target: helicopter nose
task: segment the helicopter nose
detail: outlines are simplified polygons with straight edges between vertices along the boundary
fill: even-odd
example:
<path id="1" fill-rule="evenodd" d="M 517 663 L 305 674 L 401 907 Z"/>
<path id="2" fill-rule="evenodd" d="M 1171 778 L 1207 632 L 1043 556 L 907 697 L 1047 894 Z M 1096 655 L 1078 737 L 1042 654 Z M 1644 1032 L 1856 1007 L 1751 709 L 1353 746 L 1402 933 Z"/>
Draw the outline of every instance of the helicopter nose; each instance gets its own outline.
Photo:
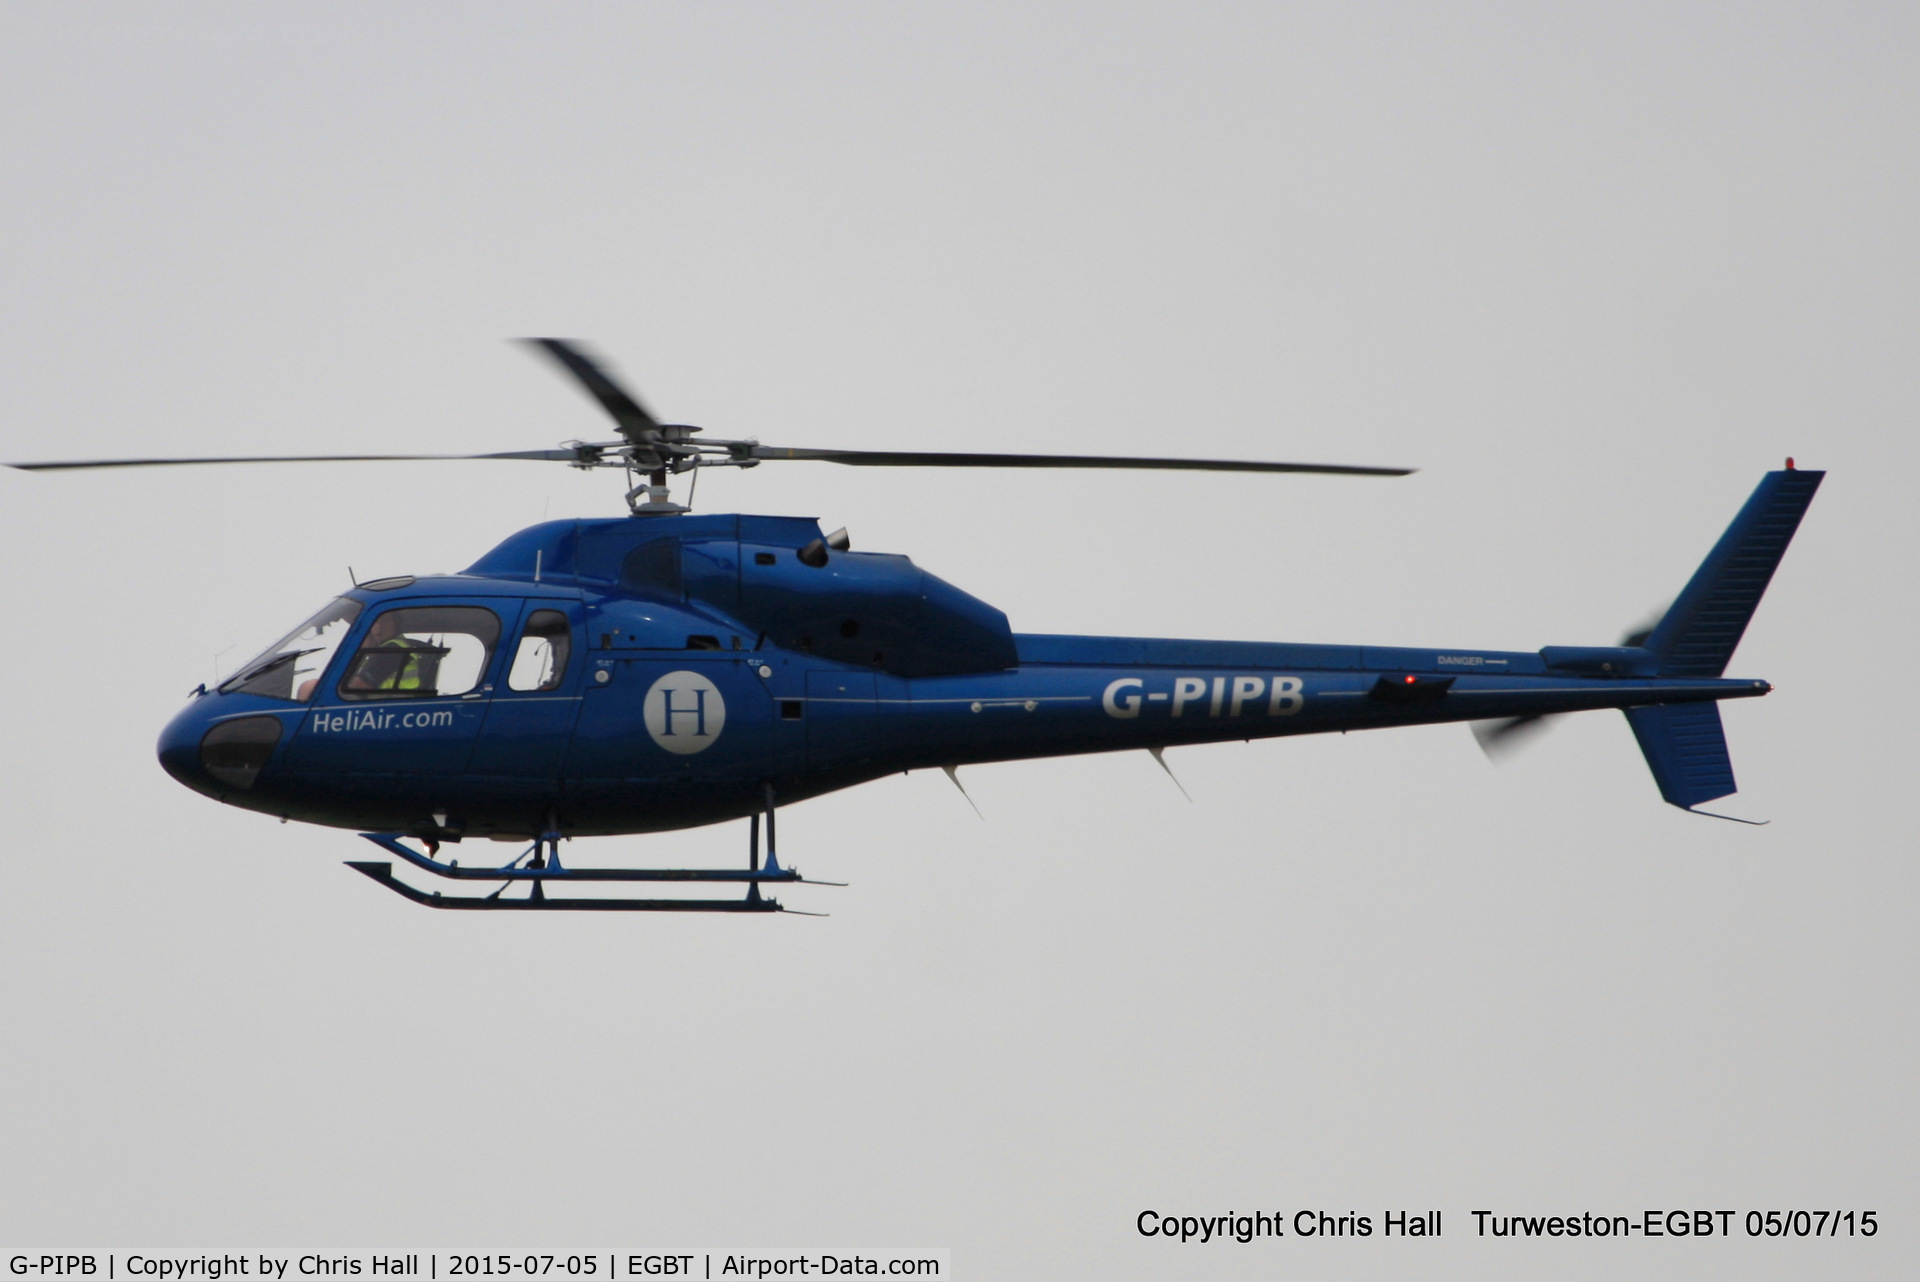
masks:
<path id="1" fill-rule="evenodd" d="M 281 740 L 283 728 L 280 719 L 274 715 L 221 714 L 220 700 L 202 695 L 176 715 L 161 735 L 157 750 L 163 768 L 179 782 L 210 797 L 223 798 L 251 789 Z"/>
<path id="2" fill-rule="evenodd" d="M 209 796 L 218 795 L 217 785 L 201 762 L 200 743 L 207 730 L 212 710 L 206 705 L 211 701 L 202 695 L 181 710 L 162 731 L 157 747 L 159 761 L 165 771 L 183 785 Z"/>

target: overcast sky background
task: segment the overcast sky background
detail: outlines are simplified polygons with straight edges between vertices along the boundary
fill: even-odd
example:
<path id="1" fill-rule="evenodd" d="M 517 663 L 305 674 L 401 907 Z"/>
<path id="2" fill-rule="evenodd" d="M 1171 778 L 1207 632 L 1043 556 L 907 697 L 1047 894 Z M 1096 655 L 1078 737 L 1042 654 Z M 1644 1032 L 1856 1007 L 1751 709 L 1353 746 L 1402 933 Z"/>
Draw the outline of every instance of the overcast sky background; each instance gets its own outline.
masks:
<path id="1" fill-rule="evenodd" d="M 1920 13 L 1909 5 L 592 5 L 11 5 L 0 24 L 0 458 L 529 449 L 609 432 L 580 393 L 505 338 L 538 333 L 590 338 L 664 417 L 786 446 L 1186 454 L 1419 466 L 1408 479 L 867 471 L 797 464 L 705 479 L 700 508 L 815 515 L 1001 606 L 1018 630 L 1518 648 L 1610 642 L 1671 599 L 1761 475 L 1787 455 L 1832 472 L 1730 669 L 1779 688 L 1724 710 L 1747 828 L 1663 806 L 1619 715 L 1568 717 L 1513 766 L 1491 768 L 1461 726 L 1173 751 L 1190 805 L 1143 752 L 967 770 L 983 823 L 938 772 L 886 780 L 782 813 L 783 854 L 851 888 L 785 893 L 829 920 L 433 914 L 342 869 L 364 842 L 213 805 L 160 772 L 153 739 L 190 690 L 273 639 L 358 575 L 454 570 L 534 520 L 619 512 L 619 478 L 533 464 L 449 463 L 0 475 L 5 883 L 0 912 L 0 1232 L 13 1244 L 340 1247 L 949 1246 L 964 1277 L 1870 1277 L 1911 1271 L 1916 1252 L 1914 593 Z M 1475 1243 L 1467 1211 L 1626 1213 L 1661 1207 L 1880 1209 L 1887 1229 L 1872 1242 Z M 1444 1208 L 1445 1241 L 1182 1245 L 1138 1238 L 1135 1215 Z M 574 846 L 578 862 L 737 860 L 739 826 Z"/>

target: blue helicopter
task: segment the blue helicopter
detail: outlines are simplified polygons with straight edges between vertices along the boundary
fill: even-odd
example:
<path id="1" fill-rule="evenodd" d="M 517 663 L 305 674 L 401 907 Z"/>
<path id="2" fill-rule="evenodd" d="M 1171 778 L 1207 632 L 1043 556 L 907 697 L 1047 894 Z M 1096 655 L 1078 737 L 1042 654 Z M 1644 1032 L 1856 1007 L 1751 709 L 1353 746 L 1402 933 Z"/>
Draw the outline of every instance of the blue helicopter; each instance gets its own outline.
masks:
<path id="1" fill-rule="evenodd" d="M 1470 720 L 1489 751 L 1557 713 L 1623 709 L 1665 801 L 1690 811 L 1736 790 L 1717 701 L 1766 695 L 1768 682 L 1721 675 L 1825 473 L 1787 468 L 1767 474 L 1662 620 L 1615 646 L 1551 646 L 1528 652 L 1015 634 L 1004 613 L 896 555 L 853 550 L 844 529 L 825 535 L 812 518 L 695 514 L 669 498 L 668 477 L 701 468 L 803 459 L 855 466 L 1126 468 L 1404 476 L 1408 469 L 1213 460 L 772 448 L 751 440 L 696 439 L 699 427 L 662 423 L 577 344 L 544 338 L 535 342 L 613 418 L 620 439 L 549 450 L 486 454 L 110 460 L 12 465 L 33 470 L 188 463 L 445 457 L 544 460 L 629 473 L 628 517 L 549 521 L 515 533 L 459 574 L 359 582 L 212 689 L 202 686 L 160 735 L 160 764 L 183 785 L 224 803 L 302 822 L 353 829 L 414 869 L 447 880 L 500 882 L 489 895 L 429 893 L 393 875 L 393 862 L 351 861 L 348 865 L 416 903 L 442 909 L 781 912 L 762 885 L 807 881 L 776 852 L 776 807 L 902 771 L 1042 757 L 1319 733 Z M 747 817 L 748 856 L 743 868 L 569 868 L 559 858 L 562 839 L 678 829 Z M 547 887 L 583 883 L 734 883 L 739 898 L 549 896 Z M 527 844 L 505 865 L 440 857 L 445 845 L 486 838 Z"/>

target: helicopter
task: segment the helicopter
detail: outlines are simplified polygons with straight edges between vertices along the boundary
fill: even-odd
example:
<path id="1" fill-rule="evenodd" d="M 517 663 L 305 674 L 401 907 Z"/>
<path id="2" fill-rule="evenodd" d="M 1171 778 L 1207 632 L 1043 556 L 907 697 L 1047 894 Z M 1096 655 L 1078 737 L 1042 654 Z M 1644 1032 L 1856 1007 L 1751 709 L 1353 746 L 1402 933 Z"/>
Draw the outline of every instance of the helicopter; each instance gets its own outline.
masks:
<path id="1" fill-rule="evenodd" d="M 1612 646 L 1552 646 L 1521 652 L 1014 633 L 1005 613 L 895 554 L 854 550 L 845 529 L 824 534 L 814 518 L 695 513 L 669 496 L 670 476 L 802 460 L 866 467 L 1108 468 L 1406 476 L 1412 469 L 1229 460 L 790 448 L 702 437 L 696 425 L 664 423 L 577 342 L 529 339 L 611 417 L 619 438 L 542 450 L 482 454 L 157 458 L 10 464 L 26 471 L 216 463 L 472 458 L 542 461 L 627 473 L 626 517 L 549 520 L 512 534 L 458 574 L 360 581 L 222 681 L 199 687 L 159 736 L 159 764 L 180 783 L 214 800 L 288 820 L 353 830 L 414 870 L 451 882 L 500 882 L 489 894 L 429 892 L 395 875 L 392 861 L 347 861 L 349 866 L 415 903 L 441 909 L 538 911 L 791 912 L 762 887 L 812 882 L 778 856 L 777 808 L 895 773 L 993 762 L 1144 748 L 1157 758 L 1176 745 L 1467 721 L 1490 752 L 1557 714 L 1622 709 L 1665 802 L 1693 813 L 1734 819 L 1698 808 L 1737 790 L 1717 702 L 1768 694 L 1769 682 L 1722 675 L 1825 473 L 1787 465 L 1765 476 L 1663 617 Z M 561 861 L 562 840 L 669 831 L 747 818 L 748 858 L 739 868 L 577 868 Z M 620 898 L 547 892 L 588 883 L 733 885 L 739 897 Z M 444 848 L 482 839 L 526 846 L 506 863 L 442 858 Z"/>

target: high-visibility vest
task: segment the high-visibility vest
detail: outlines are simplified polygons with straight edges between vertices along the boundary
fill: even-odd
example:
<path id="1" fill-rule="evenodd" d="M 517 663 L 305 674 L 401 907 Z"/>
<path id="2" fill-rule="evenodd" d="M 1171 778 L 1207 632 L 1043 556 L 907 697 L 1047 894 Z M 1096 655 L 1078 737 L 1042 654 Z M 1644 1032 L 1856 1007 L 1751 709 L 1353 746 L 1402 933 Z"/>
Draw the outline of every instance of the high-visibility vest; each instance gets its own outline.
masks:
<path id="1" fill-rule="evenodd" d="M 399 635 L 382 643 L 370 652 L 392 662 L 392 668 L 371 685 L 373 689 L 389 691 L 414 691 L 432 687 L 426 679 L 426 667 L 424 660 L 430 657 L 437 658 L 446 652 L 442 648 L 419 644 L 404 635 Z"/>

